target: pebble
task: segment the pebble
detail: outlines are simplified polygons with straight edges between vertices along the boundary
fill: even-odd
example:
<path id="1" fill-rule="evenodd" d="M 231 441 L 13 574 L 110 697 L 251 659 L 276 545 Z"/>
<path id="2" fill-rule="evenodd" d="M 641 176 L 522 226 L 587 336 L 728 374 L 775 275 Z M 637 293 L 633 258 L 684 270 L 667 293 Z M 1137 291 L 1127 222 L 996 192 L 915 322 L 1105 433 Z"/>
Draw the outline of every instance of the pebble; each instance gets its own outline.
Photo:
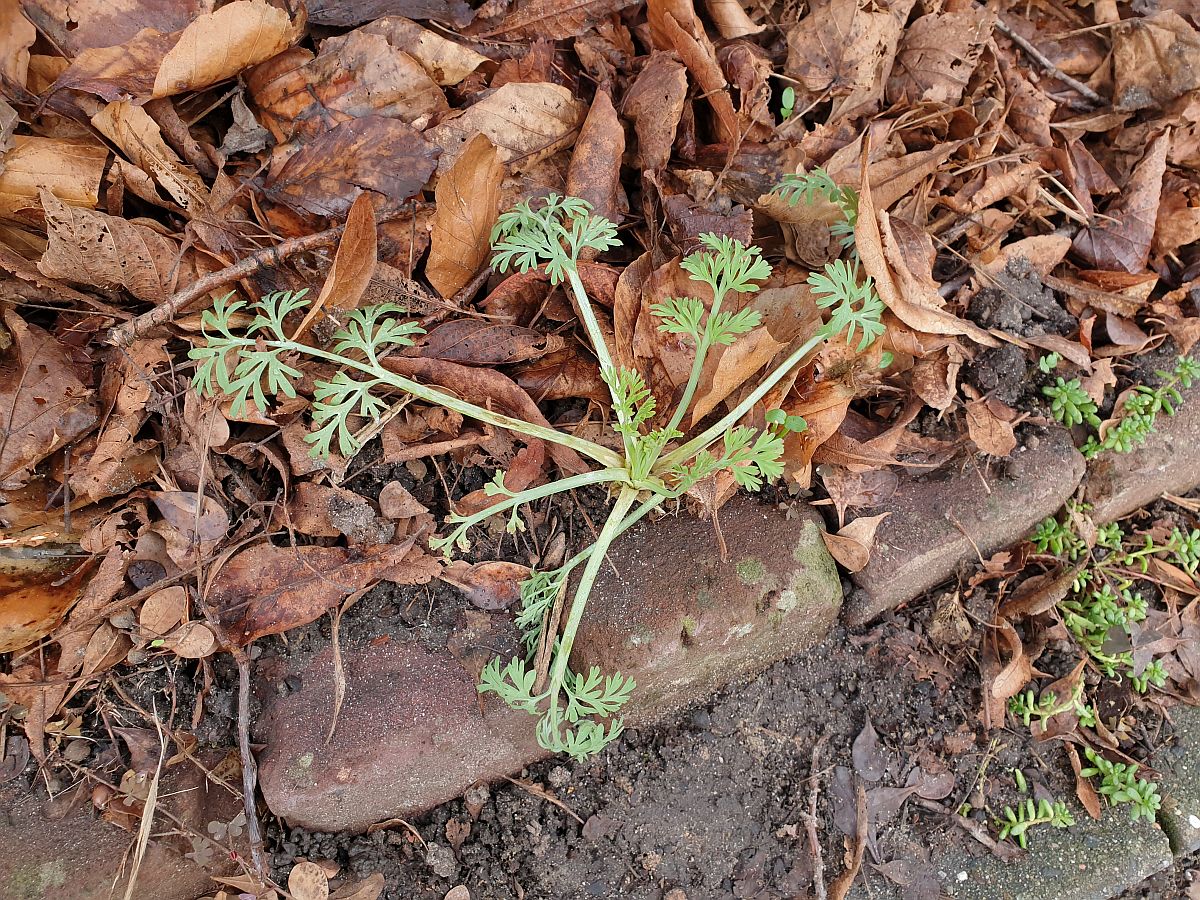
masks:
<path id="1" fill-rule="evenodd" d="M 426 862 L 435 874 L 444 878 L 450 878 L 458 872 L 458 863 L 451 848 L 445 845 L 437 843 L 429 843 L 426 852 Z"/>

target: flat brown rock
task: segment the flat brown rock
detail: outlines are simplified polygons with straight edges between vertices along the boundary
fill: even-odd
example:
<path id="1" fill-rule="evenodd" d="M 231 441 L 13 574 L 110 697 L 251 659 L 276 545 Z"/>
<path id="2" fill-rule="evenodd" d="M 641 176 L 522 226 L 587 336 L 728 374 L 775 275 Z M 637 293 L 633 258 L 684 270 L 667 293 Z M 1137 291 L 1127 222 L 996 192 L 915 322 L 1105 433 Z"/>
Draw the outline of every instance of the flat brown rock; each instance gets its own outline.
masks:
<path id="1" fill-rule="evenodd" d="M 476 658 L 463 647 L 514 648 L 511 613 L 483 614 L 493 625 L 475 625 L 477 635 L 453 648 L 435 649 L 397 637 L 344 649 L 346 693 L 336 731 L 326 744 L 333 703 L 332 653 L 326 649 L 293 676 L 302 682 L 298 691 L 269 701 L 262 721 L 267 745 L 260 758 L 260 784 L 271 811 L 293 824 L 324 831 L 362 830 L 374 822 L 411 815 L 458 796 L 474 782 L 496 780 L 548 755 L 534 742 L 534 718 L 476 694 Z M 595 587 L 576 644 L 575 668 L 596 664 L 634 677 L 638 684 L 626 718 L 632 723 L 649 722 L 818 642 L 836 620 L 842 595 L 837 571 L 821 540 L 818 515 L 807 509 L 794 519 L 750 497 L 732 500 L 720 513 L 730 557 L 722 563 L 711 525 L 682 515 L 643 525 L 623 537 L 610 556 L 620 575 L 607 568 Z"/>
<path id="2" fill-rule="evenodd" d="M 1074 492 L 1084 473 L 1084 461 L 1064 429 L 1054 428 L 1015 450 L 1002 469 L 985 470 L 969 462 L 956 468 L 950 466 L 924 479 L 904 479 L 891 499 L 869 513 L 891 512 L 879 529 L 869 565 L 852 578 L 858 589 L 846 600 L 846 619 L 850 625 L 860 625 L 916 597 L 954 575 L 959 563 L 980 554 L 985 557 L 1026 537 L 1040 520 L 1055 513 Z"/>
<path id="3" fill-rule="evenodd" d="M 1165 493 L 1182 494 L 1200 485 L 1200 384 L 1182 392 L 1184 400 L 1174 416 L 1158 415 L 1154 431 L 1145 444 L 1128 454 L 1105 452 L 1088 463 L 1084 499 L 1093 505 L 1092 518 L 1099 523 L 1114 521 L 1154 501 Z"/>

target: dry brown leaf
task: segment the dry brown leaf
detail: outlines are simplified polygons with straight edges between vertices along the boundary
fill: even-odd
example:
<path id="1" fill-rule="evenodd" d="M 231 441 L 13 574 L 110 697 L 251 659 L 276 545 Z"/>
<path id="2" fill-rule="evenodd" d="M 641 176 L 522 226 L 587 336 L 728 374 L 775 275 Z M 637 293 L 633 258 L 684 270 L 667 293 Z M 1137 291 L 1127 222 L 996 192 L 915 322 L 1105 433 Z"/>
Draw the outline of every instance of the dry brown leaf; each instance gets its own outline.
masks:
<path id="1" fill-rule="evenodd" d="M 200 176 L 193 170 L 185 166 L 180 158 L 164 141 L 159 126 L 142 107 L 125 101 L 116 101 L 107 105 L 91 118 L 92 125 L 119 147 L 129 161 L 153 178 L 181 208 L 187 209 L 194 204 L 203 205 L 208 196 L 208 190 Z"/>
<path id="2" fill-rule="evenodd" d="M 351 205 L 333 262 L 327 274 L 320 293 L 293 334 L 293 340 L 299 340 L 322 311 L 337 312 L 356 309 L 372 279 L 378 263 L 378 246 L 374 207 L 370 194 L 362 193 L 357 196 Z"/>
<path id="3" fill-rule="evenodd" d="M 437 151 L 412 127 L 398 120 L 376 116 L 367 116 L 348 121 L 310 141 L 297 151 L 267 183 L 268 192 L 279 200 L 315 215 L 338 217 L 347 214 L 353 201 L 363 189 L 375 191 L 397 206 L 421 190 L 434 170 Z"/>
<path id="4" fill-rule="evenodd" d="M 579 134 L 567 175 L 566 191 L 568 195 L 582 198 L 590 203 L 595 213 L 618 225 L 621 221 L 621 200 L 623 196 L 620 180 L 620 170 L 625 148 L 625 134 L 607 91 L 598 91 Z"/>
<path id="5" fill-rule="evenodd" d="M 715 49 L 709 40 L 690 0 L 650 0 L 647 4 L 647 17 L 656 48 L 662 50 L 673 49 L 694 77 L 715 116 L 717 133 L 721 142 L 732 148 L 741 142 L 741 134 L 737 115 L 727 88 L 727 83 L 716 57 Z"/>
<path id="6" fill-rule="evenodd" d="M 995 700 L 1006 700 L 1016 695 L 1032 678 L 1032 667 L 1021 640 L 1015 629 L 1007 619 L 1000 618 L 995 624 L 995 634 L 1000 636 L 1007 647 L 1010 657 L 1008 661 L 991 682 L 989 694 Z"/>
<path id="7" fill-rule="evenodd" d="M 913 21 L 904 31 L 887 86 L 887 97 L 890 103 L 915 104 L 923 102 L 944 103 L 953 106 L 959 102 L 986 43 L 990 39 L 995 19 L 994 14 L 980 7 L 967 7 L 961 10 L 927 14 Z"/>
<path id="8" fill-rule="evenodd" d="M 99 190 L 109 153 L 106 148 L 95 143 L 15 134 L 12 147 L 0 159 L 0 217 L 27 221 L 40 225 L 39 191 L 46 189 L 66 204 L 91 209 L 99 203 Z"/>
<path id="9" fill-rule="evenodd" d="M 310 861 L 303 861 L 295 864 L 288 876 L 288 891 L 295 900 L 327 900 L 329 893 L 328 875 L 319 865 Z"/>
<path id="10" fill-rule="evenodd" d="M 164 639 L 163 646 L 181 658 L 190 659 L 201 659 L 212 655 L 217 649 L 217 641 L 211 630 L 201 622 L 193 621 L 182 625 Z"/>
<path id="11" fill-rule="evenodd" d="M 385 518 L 394 519 L 406 519 L 427 513 L 428 509 L 421 503 L 398 481 L 393 481 L 385 485 L 379 494 L 379 504 L 381 513 Z"/>
<path id="12" fill-rule="evenodd" d="M 810 13 L 788 30 L 788 56 L 784 72 L 796 81 L 796 108 L 803 108 L 824 99 L 833 99 L 833 105 L 828 115 L 829 121 L 873 111 L 883 96 L 887 74 L 892 70 L 898 42 L 915 0 L 904 0 L 881 7 L 865 6 L 854 0 L 823 0 L 812 7 Z"/>
<path id="13" fill-rule="evenodd" d="M 632 85 L 624 94 L 622 112 L 633 120 L 642 168 L 656 171 L 665 167 L 670 157 L 684 105 L 688 86 L 686 68 L 671 54 L 655 50 Z"/>
<path id="14" fill-rule="evenodd" d="M 514 563 L 502 561 L 490 561 L 474 564 L 456 561 L 443 569 L 439 576 L 444 581 L 456 587 L 475 606 L 481 609 L 493 611 L 506 609 L 519 599 L 521 583 L 530 577 L 531 571 L 528 567 Z"/>
<path id="15" fill-rule="evenodd" d="M 280 633 L 311 622 L 352 594 L 385 579 L 400 584 L 423 584 L 436 575 L 440 567 L 436 560 L 415 548 L 411 537 L 401 545 L 382 545 L 359 550 L 310 546 L 283 547 L 261 544 L 233 555 L 212 581 L 207 598 L 220 615 L 222 627 L 233 643 L 243 647 L 261 636 Z"/>
<path id="16" fill-rule="evenodd" d="M 524 40 L 543 39 L 558 40 L 582 35 L 610 16 L 629 6 L 636 5 L 637 0 L 519 0 L 497 26 L 477 33 L 479 37 L 502 37 L 508 40 Z"/>
<path id="17" fill-rule="evenodd" d="M 487 57 L 399 15 L 392 15 L 380 18 L 363 27 L 363 32 L 384 34 L 391 46 L 402 50 L 417 61 L 434 81 L 441 86 L 456 85 L 488 61 Z"/>
<path id="18" fill-rule="evenodd" d="M 425 271 L 427 280 L 444 298 L 451 298 L 471 280 L 487 258 L 490 250 L 490 233 L 499 213 L 500 191 L 504 170 L 496 148 L 484 134 L 476 134 L 466 145 L 452 166 L 439 178 L 435 193 L 436 208 L 430 228 L 431 236 L 430 252 Z"/>
<path id="19" fill-rule="evenodd" d="M 1017 442 L 1011 421 L 997 415 L 993 408 L 993 401 L 986 398 L 981 398 L 965 404 L 968 435 L 979 450 L 997 457 L 1006 457 L 1015 449 Z"/>
<path id="20" fill-rule="evenodd" d="M 585 113 L 585 105 L 574 98 L 570 90 L 560 85 L 547 83 L 509 83 L 426 132 L 427 137 L 443 151 L 438 163 L 439 174 L 447 172 L 475 134 L 484 134 L 496 148 L 500 160 L 515 171 L 523 171 L 572 144 Z"/>
<path id="21" fill-rule="evenodd" d="M 189 601 L 186 588 L 176 585 L 160 590 L 150 596 L 143 604 L 138 617 L 139 625 L 147 632 L 157 637 L 164 636 L 181 623 L 188 613 Z"/>
<path id="22" fill-rule="evenodd" d="M 40 195 L 48 230 L 49 244 L 38 266 L 39 271 L 50 277 L 111 290 L 123 288 L 139 299 L 160 302 L 173 294 L 176 289 L 193 280 L 195 273 L 177 242 L 144 225 L 96 211 L 68 206 L 46 190 Z"/>
<path id="23" fill-rule="evenodd" d="M 1200 86 L 1200 34 L 1176 11 L 1165 9 L 1148 16 L 1136 16 L 1119 23 L 1114 30 L 1112 55 L 1114 103 L 1119 110 L 1136 110 L 1162 105 Z"/>
<path id="24" fill-rule="evenodd" d="M 727 39 L 735 39 L 758 33 L 764 30 L 765 26 L 761 24 L 755 24 L 750 18 L 738 0 L 707 0 L 706 4 L 708 11 L 722 38 Z"/>
<path id="25" fill-rule="evenodd" d="M 831 555 L 845 568 L 851 572 L 861 571 L 869 562 L 878 526 L 891 514 L 887 512 L 874 516 L 859 517 L 844 527 L 835 536 L 825 532 L 821 533 L 824 542 Z"/>
<path id="26" fill-rule="evenodd" d="M 303 34 L 303 16 L 293 22 L 285 10 L 270 5 L 266 0 L 235 0 L 215 11 L 198 17 L 179 32 L 165 34 L 149 26 L 121 45 L 84 49 L 50 87 L 50 92 L 68 88 L 96 94 L 110 101 L 129 96 L 143 99 L 164 97 L 203 88 L 230 77 L 281 52 Z"/>
<path id="27" fill-rule="evenodd" d="M 35 42 L 37 35 L 35 27 L 22 13 L 22 0 L 0 0 L 0 76 L 20 88 L 25 88 L 30 58 L 29 49 Z"/>
<path id="28" fill-rule="evenodd" d="M 91 429 L 97 421 L 98 410 L 91 391 L 75 373 L 66 347 L 52 335 L 36 326 L 27 324 L 11 308 L 2 312 L 2 322 L 11 337 L 11 345 L 0 351 L 0 489 L 18 488 L 27 481 L 32 467 L 47 456 Z"/>
<path id="29" fill-rule="evenodd" d="M 390 536 L 390 526 L 382 533 L 377 525 L 375 510 L 366 498 L 346 489 L 309 482 L 301 482 L 295 486 L 287 506 L 287 522 L 299 533 L 319 537 L 348 537 L 352 544 L 378 543 Z"/>
<path id="30" fill-rule="evenodd" d="M 1092 225 L 1080 229 L 1073 242 L 1073 251 L 1095 269 L 1122 270 L 1137 274 L 1145 271 L 1156 225 L 1170 140 L 1170 130 L 1166 129 L 1151 141 L 1142 159 L 1133 171 L 1125 188 L 1105 209 L 1104 217 Z"/>
<path id="31" fill-rule="evenodd" d="M 1079 755 L 1073 743 L 1065 740 L 1063 743 L 1076 778 L 1076 795 L 1078 799 L 1093 820 L 1099 820 L 1102 812 L 1102 806 L 1099 796 L 1088 778 L 1081 776 L 1082 766 Z"/>
<path id="32" fill-rule="evenodd" d="M 470 23 L 474 13 L 464 0 L 311 0 L 306 4 L 311 22 L 342 27 L 354 26 L 384 16 L 399 15 L 414 19 L 431 19 L 461 30 Z"/>

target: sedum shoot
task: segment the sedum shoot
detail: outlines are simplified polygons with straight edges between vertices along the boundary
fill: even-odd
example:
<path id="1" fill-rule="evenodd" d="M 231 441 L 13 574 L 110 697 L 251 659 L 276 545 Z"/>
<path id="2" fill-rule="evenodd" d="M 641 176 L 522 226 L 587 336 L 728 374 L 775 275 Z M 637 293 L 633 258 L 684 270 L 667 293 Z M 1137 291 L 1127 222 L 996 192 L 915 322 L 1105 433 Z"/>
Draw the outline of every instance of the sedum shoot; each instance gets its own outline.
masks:
<path id="1" fill-rule="evenodd" d="M 663 426 L 653 397 L 641 374 L 616 367 L 577 269 L 583 250 L 603 251 L 617 245 L 616 228 L 581 199 L 553 195 L 522 203 L 500 216 L 492 234 L 495 268 L 501 272 L 544 266 L 552 284 L 567 284 L 612 399 L 613 429 L 621 437 L 622 453 L 579 437 L 505 416 L 388 370 L 386 352 L 409 345 L 423 329 L 399 317 L 405 310 L 391 304 L 353 311 L 325 350 L 291 339 L 283 319 L 309 304 L 303 292 L 271 294 L 246 311 L 244 303 L 221 300 L 202 316 L 205 343 L 190 352 L 198 365 L 194 383 L 201 394 L 233 397 L 236 415 L 250 402 L 265 410 L 269 395 L 295 396 L 296 362 L 303 357 L 337 367 L 333 377 L 314 383 L 312 454 L 356 453 L 355 421 L 379 417 L 391 403 L 383 398 L 398 393 L 439 405 L 486 424 L 569 447 L 596 464 L 593 470 L 519 492 L 509 490 L 500 471 L 485 490 L 500 501 L 479 514 L 448 516 L 449 531 L 429 544 L 446 555 L 470 549 L 470 529 L 493 515 L 508 515 L 510 531 L 523 527 L 518 511 L 523 504 L 586 485 L 607 485 L 616 499 L 596 541 L 553 571 L 535 571 L 523 585 L 516 623 L 522 632 L 525 654 L 508 660 L 494 659 L 483 669 L 479 692 L 493 693 L 510 706 L 537 716 L 536 735 L 543 748 L 581 758 L 598 751 L 622 733 L 620 714 L 636 685 L 618 673 L 572 671 L 569 662 L 576 634 L 600 566 L 613 541 L 652 510 L 718 472 L 727 471 L 738 485 L 752 491 L 781 474 L 785 433 L 804 429 L 804 420 L 772 409 L 763 431 L 739 423 L 772 388 L 827 340 L 843 332 L 864 347 L 882 332 L 882 306 L 868 279 L 860 283 L 856 266 L 827 271 L 813 287 L 830 319 L 720 418 L 689 441 L 681 430 L 712 347 L 729 345 L 760 324 L 756 311 L 730 309 L 732 295 L 755 292 L 772 271 L 759 250 L 722 235 L 701 235 L 702 248 L 681 263 L 690 278 L 712 289 L 711 306 L 691 297 L 674 298 L 652 307 L 663 331 L 688 336 L 697 348 L 687 385 Z M 562 632 L 543 636 L 553 606 L 574 582 Z M 548 673 L 538 673 L 534 662 L 543 643 L 550 647 Z M 235 313 L 257 313 L 241 336 L 234 332 Z M 848 205 L 853 193 L 837 195 Z"/>

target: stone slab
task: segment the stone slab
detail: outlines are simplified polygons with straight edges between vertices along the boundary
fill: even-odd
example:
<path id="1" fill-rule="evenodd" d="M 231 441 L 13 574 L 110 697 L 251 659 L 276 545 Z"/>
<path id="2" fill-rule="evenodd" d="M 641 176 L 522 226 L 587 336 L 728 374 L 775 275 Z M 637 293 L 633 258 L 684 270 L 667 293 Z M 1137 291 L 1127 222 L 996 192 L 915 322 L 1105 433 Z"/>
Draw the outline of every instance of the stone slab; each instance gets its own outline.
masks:
<path id="1" fill-rule="evenodd" d="M 1174 416 L 1158 415 L 1154 431 L 1145 444 L 1128 454 L 1103 453 L 1088 464 L 1084 499 L 1093 505 L 1091 516 L 1098 524 L 1114 521 L 1154 501 L 1165 493 L 1182 494 L 1200 485 L 1200 384 L 1183 392 L 1184 400 Z"/>
<path id="2" fill-rule="evenodd" d="M 886 504 L 864 511 L 870 514 L 892 513 L 880 526 L 869 565 L 852 578 L 858 589 L 846 600 L 845 615 L 850 626 L 861 625 L 951 578 L 962 561 L 994 553 L 1026 537 L 1040 520 L 1057 512 L 1076 489 L 1084 473 L 1084 461 L 1065 430 L 1054 427 L 1013 451 L 1012 457 L 986 475 L 974 465 L 949 466 L 925 478 L 905 478 Z"/>
<path id="3" fill-rule="evenodd" d="M 1154 763 L 1160 774 L 1160 792 L 1163 797 L 1163 806 L 1160 812 L 1160 822 L 1170 838 L 1175 854 L 1184 855 L 1200 849 L 1200 709 L 1184 706 L 1171 708 L 1170 715 L 1175 728 L 1174 741 L 1154 755 Z"/>
<path id="4" fill-rule="evenodd" d="M 1008 864 L 988 854 L 976 857 L 959 851 L 934 860 L 946 894 L 958 900 L 1108 900 L 1173 863 L 1168 837 L 1157 825 L 1143 821 L 1131 825 L 1123 810 L 1106 809 L 1099 822 L 1083 816 L 1074 827 L 1064 830 L 1038 829 L 1029 836 L 1030 851 L 1019 860 Z"/>
<path id="5" fill-rule="evenodd" d="M 812 509 L 792 518 L 750 497 L 737 497 L 723 508 L 720 516 L 729 559 L 721 561 L 711 524 L 680 516 L 643 524 L 626 535 L 609 554 L 617 573 L 607 566 L 595 587 L 576 642 L 575 668 L 597 664 L 618 668 L 638 681 L 626 720 L 647 723 L 818 643 L 835 621 L 841 605 L 840 577 L 822 542 L 818 516 Z M 300 670 L 277 678 L 300 682 L 299 690 L 282 697 L 268 685 L 263 724 L 267 745 L 260 757 L 260 784 L 270 810 L 292 824 L 323 831 L 360 831 L 376 821 L 413 815 L 462 794 L 471 783 L 500 779 L 547 755 L 533 740 L 535 718 L 477 694 L 475 676 L 450 649 L 431 648 L 397 636 L 344 652 L 346 693 L 333 740 L 326 742 L 333 701 L 332 657 L 326 649 Z M 492 615 L 494 628 L 471 643 L 484 648 L 515 647 L 511 612 Z"/>

